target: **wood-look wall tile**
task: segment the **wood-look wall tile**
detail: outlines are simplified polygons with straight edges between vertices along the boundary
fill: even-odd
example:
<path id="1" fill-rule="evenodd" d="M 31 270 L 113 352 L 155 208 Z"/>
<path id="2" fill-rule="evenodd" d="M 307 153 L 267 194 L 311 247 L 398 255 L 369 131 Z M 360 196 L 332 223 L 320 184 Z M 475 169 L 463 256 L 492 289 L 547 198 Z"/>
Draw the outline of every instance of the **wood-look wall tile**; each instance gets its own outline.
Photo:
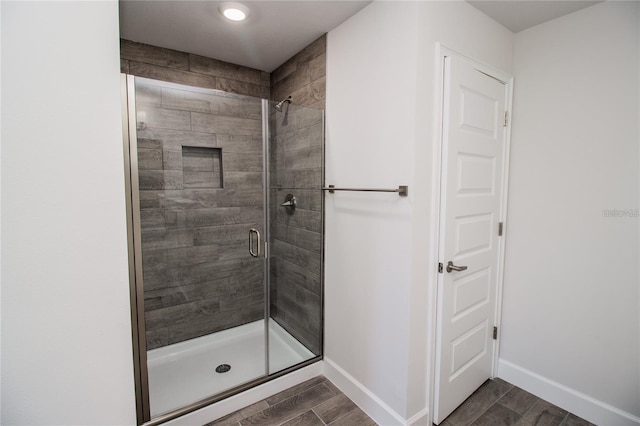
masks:
<path id="1" fill-rule="evenodd" d="M 135 98 L 136 106 L 139 111 L 143 106 L 162 107 L 162 87 L 156 84 L 146 82 L 137 81 L 135 87 Z"/>
<path id="2" fill-rule="evenodd" d="M 312 273 L 317 274 L 321 274 L 321 262 L 320 258 L 316 253 L 276 240 L 273 243 L 273 250 L 285 259 L 298 266 Z"/>
<path id="3" fill-rule="evenodd" d="M 138 109 L 138 111 L 146 113 L 146 126 L 152 131 L 156 129 L 187 130 L 191 130 L 191 117 L 190 113 L 186 111 L 172 110 L 164 108 L 159 108 L 147 106 Z"/>
<path id="4" fill-rule="evenodd" d="M 264 289 L 262 285 L 262 280 L 259 280 L 256 287 L 253 291 L 247 292 L 228 294 L 220 298 L 220 309 L 223 311 L 235 310 L 244 307 L 257 304 L 264 305 Z"/>
<path id="5" fill-rule="evenodd" d="M 326 76 L 326 53 L 323 52 L 309 61 L 310 69 L 310 78 L 312 82 L 313 82 L 321 78 Z"/>
<path id="6" fill-rule="evenodd" d="M 190 246 L 194 245 L 194 236 L 181 230 L 149 230 L 142 232 L 141 237 L 143 248 L 147 250 L 155 250 Z"/>
<path id="7" fill-rule="evenodd" d="M 242 224 L 238 225 L 232 225 L 220 226 L 204 227 L 198 228 L 193 230 L 193 245 L 204 245 L 228 243 L 238 241 L 246 241 L 247 237 L 247 224 Z M 258 227 L 255 223 L 250 225 L 250 227 Z"/>
<path id="8" fill-rule="evenodd" d="M 320 275 L 316 273 L 312 273 L 306 269 L 288 261 L 286 257 L 274 257 L 274 264 L 276 277 L 284 278 L 294 284 L 304 288 L 316 294 L 321 295 L 321 284 Z"/>
<path id="9" fill-rule="evenodd" d="M 295 72 L 297 67 L 297 63 L 294 55 L 294 57 L 288 60 L 271 73 L 270 82 L 272 89 L 277 85 L 285 78 Z M 271 99 L 277 100 L 275 97 Z"/>
<path id="10" fill-rule="evenodd" d="M 241 187 L 239 188 L 226 188 L 223 190 L 218 192 L 217 205 L 221 207 L 246 207 L 253 206 L 263 208 L 263 202 L 262 187 L 247 188 Z"/>
<path id="11" fill-rule="evenodd" d="M 191 122 L 192 130 L 196 132 L 223 134 L 258 136 L 262 136 L 262 125 L 261 120 L 236 117 L 191 112 Z"/>
<path id="12" fill-rule="evenodd" d="M 129 73 L 129 61 L 121 58 L 120 63 L 120 72 L 123 73 Z"/>
<path id="13" fill-rule="evenodd" d="M 312 146 L 314 147 L 304 148 L 298 150 L 285 152 L 285 169 L 288 170 L 313 169 L 319 169 L 322 165 L 322 147 L 318 146 Z"/>
<path id="14" fill-rule="evenodd" d="M 216 77 L 161 66 L 130 60 L 129 65 L 129 73 L 137 76 L 180 84 L 206 88 L 216 89 Z"/>
<path id="15" fill-rule="evenodd" d="M 264 80 L 263 72 L 259 70 L 214 59 L 193 54 L 190 54 L 190 71 L 244 82 L 251 83 L 255 85 L 264 85 Z"/>
<path id="16" fill-rule="evenodd" d="M 139 187 L 141 191 L 147 190 L 178 189 L 182 189 L 183 185 L 182 180 L 182 171 L 168 171 L 146 170 L 139 170 Z"/>
<path id="17" fill-rule="evenodd" d="M 245 188 L 249 189 L 262 188 L 263 186 L 263 176 L 262 172 L 224 172 L 224 188 L 234 189 Z"/>
<path id="18" fill-rule="evenodd" d="M 183 286 L 162 289 L 144 292 L 144 296 L 145 312 L 165 308 L 169 308 L 173 306 L 200 301 L 206 299 L 198 294 L 196 285 L 187 285 Z"/>
<path id="19" fill-rule="evenodd" d="M 140 225 L 142 230 L 144 231 L 152 229 L 165 229 L 165 216 L 163 211 L 159 210 L 140 210 Z"/>
<path id="20" fill-rule="evenodd" d="M 263 162 L 262 155 L 247 155 L 247 153 L 235 152 L 228 152 L 223 155 L 223 167 L 226 172 L 262 172 L 263 166 Z"/>
<path id="21" fill-rule="evenodd" d="M 310 231 L 305 229 L 296 229 L 296 240 L 295 245 L 301 248 L 315 252 L 319 255 L 322 249 L 322 233 L 315 231 Z"/>
<path id="22" fill-rule="evenodd" d="M 323 132 L 322 123 L 320 122 L 316 124 L 293 132 L 287 132 L 277 140 L 284 151 L 296 150 L 313 146 L 321 147 L 323 140 Z"/>
<path id="23" fill-rule="evenodd" d="M 270 94 L 270 90 L 268 86 L 264 86 L 236 80 L 219 77 L 215 77 L 217 82 L 216 89 L 231 93 L 234 93 L 242 95 L 268 99 Z"/>
<path id="24" fill-rule="evenodd" d="M 152 149 L 138 148 L 137 154 L 138 168 L 142 170 L 163 170 L 163 153 L 161 149 Z"/>
<path id="25" fill-rule="evenodd" d="M 169 344 L 175 343 L 191 339 L 226 329 L 244 323 L 242 320 L 242 311 L 233 311 L 229 312 L 224 312 L 214 313 L 210 315 L 193 318 L 188 322 L 179 323 L 168 327 L 169 340 Z M 260 318 L 250 318 L 247 323 Z"/>
<path id="26" fill-rule="evenodd" d="M 150 331 L 146 331 L 145 335 L 146 339 L 146 350 L 149 350 L 168 345 L 169 339 L 168 331 L 167 327 L 162 329 L 154 330 Z"/>
<path id="27" fill-rule="evenodd" d="M 237 152 L 254 155 L 259 155 L 261 159 L 263 150 L 262 145 L 262 134 L 258 135 L 239 135 L 219 134 L 216 135 L 217 141 L 217 146 L 223 148 L 223 156 L 229 152 Z"/>
<path id="28" fill-rule="evenodd" d="M 187 321 L 191 322 L 193 319 L 201 317 L 208 317 L 215 313 L 220 311 L 219 301 L 214 299 L 192 302 L 145 312 L 145 322 L 147 330 L 152 330 L 173 325 Z"/>
<path id="29" fill-rule="evenodd" d="M 153 129 L 154 138 L 161 140 L 164 150 L 169 150 L 182 151 L 182 146 L 201 147 L 205 147 L 212 148 L 217 146 L 217 135 L 208 133 L 198 133 L 194 131 L 182 131 L 166 129 Z"/>
<path id="30" fill-rule="evenodd" d="M 270 87 L 270 82 L 271 80 L 270 73 L 263 71 L 261 71 L 261 85 L 264 86 Z"/>
<path id="31" fill-rule="evenodd" d="M 195 209 L 185 210 L 185 217 L 186 227 L 191 228 L 216 226 L 254 223 L 261 220 L 263 213 L 263 209 L 259 207 L 223 207 L 225 208 L 205 209 Z"/>
<path id="32" fill-rule="evenodd" d="M 304 86 L 303 86 L 292 93 L 292 98 L 296 100 L 300 105 L 304 105 L 306 107 L 310 107 L 314 105 L 321 104 L 322 110 L 324 107 L 326 87 L 325 78 L 323 77 Z"/>
<path id="33" fill-rule="evenodd" d="M 328 35 L 324 34 L 307 46 L 294 57 L 300 62 L 308 63 L 313 59 L 325 53 L 326 51 L 326 40 L 327 36 Z"/>
<path id="34" fill-rule="evenodd" d="M 224 93 L 209 94 L 191 91 L 163 88 L 162 93 L 162 106 L 167 108 L 184 110 L 239 117 L 246 117 L 261 120 L 261 103 L 259 99 L 242 97 L 238 97 Z"/>
<path id="35" fill-rule="evenodd" d="M 129 59 L 129 60 L 151 64 L 163 67 L 172 68 L 183 70 L 188 70 L 189 66 L 189 59 L 188 54 L 178 51 L 154 46 L 122 39 L 120 41 L 120 54 L 121 58 Z"/>
<path id="36" fill-rule="evenodd" d="M 322 111 L 318 109 L 310 108 L 300 108 L 295 115 L 296 125 L 298 129 L 303 129 L 311 126 L 318 125 L 322 123 Z"/>
<path id="37" fill-rule="evenodd" d="M 272 87 L 272 94 L 275 100 L 283 99 L 292 94 L 298 89 L 311 83 L 309 63 L 298 63 L 295 71 L 282 79 L 279 83 Z M 302 105 L 297 99 L 292 97 L 292 103 L 295 105 Z"/>

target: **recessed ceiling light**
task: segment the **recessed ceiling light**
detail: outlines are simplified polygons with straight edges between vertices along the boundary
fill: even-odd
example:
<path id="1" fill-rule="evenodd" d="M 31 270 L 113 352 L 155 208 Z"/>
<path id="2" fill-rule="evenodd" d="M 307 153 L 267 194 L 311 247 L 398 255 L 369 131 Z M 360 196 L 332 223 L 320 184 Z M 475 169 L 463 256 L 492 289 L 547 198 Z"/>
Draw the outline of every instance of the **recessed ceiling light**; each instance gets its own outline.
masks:
<path id="1" fill-rule="evenodd" d="M 238 22 L 246 19 L 249 14 L 249 9 L 244 5 L 239 3 L 231 2 L 225 2 L 220 5 L 219 10 L 221 14 L 229 20 Z"/>

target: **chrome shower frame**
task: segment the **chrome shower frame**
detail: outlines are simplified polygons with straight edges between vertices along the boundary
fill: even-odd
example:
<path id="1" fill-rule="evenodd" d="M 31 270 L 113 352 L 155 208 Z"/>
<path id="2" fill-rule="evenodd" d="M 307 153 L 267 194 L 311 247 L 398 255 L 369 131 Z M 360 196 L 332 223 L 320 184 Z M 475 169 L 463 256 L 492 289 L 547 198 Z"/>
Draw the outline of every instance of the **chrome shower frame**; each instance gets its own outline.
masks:
<path id="1" fill-rule="evenodd" d="M 263 131 L 263 164 L 265 223 L 265 240 L 263 248 L 265 268 L 265 375 L 249 382 L 151 419 L 146 346 L 144 296 L 142 270 L 142 247 L 135 242 L 141 241 L 141 229 L 140 216 L 133 213 L 140 210 L 139 183 L 137 159 L 137 127 L 135 85 L 135 76 L 121 73 L 122 118 L 123 152 L 125 171 L 126 204 L 128 233 L 127 237 L 130 287 L 134 381 L 135 388 L 137 425 L 155 426 L 190 413 L 315 363 L 323 359 L 324 349 L 324 332 L 320 336 L 320 355 L 272 374 L 269 373 L 269 341 L 268 324 L 270 317 L 270 288 L 269 284 L 270 270 L 269 255 L 270 229 L 269 186 L 270 180 L 269 160 L 270 156 L 269 111 L 272 101 L 262 99 Z M 324 144 L 325 130 L 325 113 L 322 109 L 322 131 L 321 184 L 325 183 L 325 148 Z M 320 304 L 321 322 L 324 325 L 324 267 L 320 275 L 321 287 Z M 324 243 L 325 219 L 322 213 L 322 235 L 321 264 L 324 265 Z M 272 106 L 280 112 L 284 103 L 291 103 L 291 96 Z M 321 196 L 321 211 L 324 212 L 325 200 Z M 212 92 L 228 93 L 208 89 Z"/>

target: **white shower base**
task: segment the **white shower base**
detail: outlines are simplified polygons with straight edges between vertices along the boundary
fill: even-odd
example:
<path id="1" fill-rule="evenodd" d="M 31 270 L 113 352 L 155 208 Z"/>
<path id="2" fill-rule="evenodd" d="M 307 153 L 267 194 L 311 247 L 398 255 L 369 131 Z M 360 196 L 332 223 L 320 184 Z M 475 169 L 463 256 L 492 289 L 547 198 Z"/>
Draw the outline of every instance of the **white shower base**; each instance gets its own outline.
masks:
<path id="1" fill-rule="evenodd" d="M 187 341 L 148 351 L 147 356 L 150 406 L 152 418 L 256 379 L 265 375 L 265 357 L 264 320 L 259 320 L 251 323 Z M 269 373 L 273 373 L 315 357 L 312 353 L 274 321 L 269 319 Z M 231 364 L 231 370 L 225 373 L 216 373 L 215 368 L 222 364 Z"/>

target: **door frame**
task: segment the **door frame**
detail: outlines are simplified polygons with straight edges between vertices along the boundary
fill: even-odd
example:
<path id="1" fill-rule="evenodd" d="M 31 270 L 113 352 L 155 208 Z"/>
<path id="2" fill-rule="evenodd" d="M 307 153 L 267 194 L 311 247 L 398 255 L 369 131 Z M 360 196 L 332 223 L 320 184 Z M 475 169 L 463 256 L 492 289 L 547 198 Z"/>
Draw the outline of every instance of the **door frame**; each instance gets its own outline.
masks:
<path id="1" fill-rule="evenodd" d="M 497 377 L 499 353 L 500 350 L 502 301 L 504 271 L 504 261 L 506 250 L 507 215 L 511 136 L 513 88 L 513 78 L 510 74 L 447 47 L 437 41 L 434 78 L 435 82 L 434 116 L 435 122 L 433 138 L 432 185 L 432 202 L 430 227 L 433 231 L 430 252 L 435 254 L 432 264 L 432 273 L 430 279 L 430 305 L 431 313 L 429 317 L 430 326 L 428 339 L 430 350 L 428 389 L 428 423 L 433 425 L 436 383 L 436 360 L 438 324 L 438 315 L 440 308 L 440 295 L 438 289 L 441 277 L 438 271 L 438 263 L 444 262 L 440 251 L 441 229 L 442 196 L 441 192 L 443 175 L 447 167 L 442 163 L 444 147 L 444 119 L 447 112 L 445 108 L 445 57 L 457 57 L 471 64 L 479 71 L 505 84 L 505 108 L 508 113 L 508 122 L 504 143 L 503 169 L 500 220 L 503 224 L 503 236 L 499 239 L 495 313 L 495 324 L 498 328 L 498 337 L 493 343 L 494 347 L 491 377 Z"/>

